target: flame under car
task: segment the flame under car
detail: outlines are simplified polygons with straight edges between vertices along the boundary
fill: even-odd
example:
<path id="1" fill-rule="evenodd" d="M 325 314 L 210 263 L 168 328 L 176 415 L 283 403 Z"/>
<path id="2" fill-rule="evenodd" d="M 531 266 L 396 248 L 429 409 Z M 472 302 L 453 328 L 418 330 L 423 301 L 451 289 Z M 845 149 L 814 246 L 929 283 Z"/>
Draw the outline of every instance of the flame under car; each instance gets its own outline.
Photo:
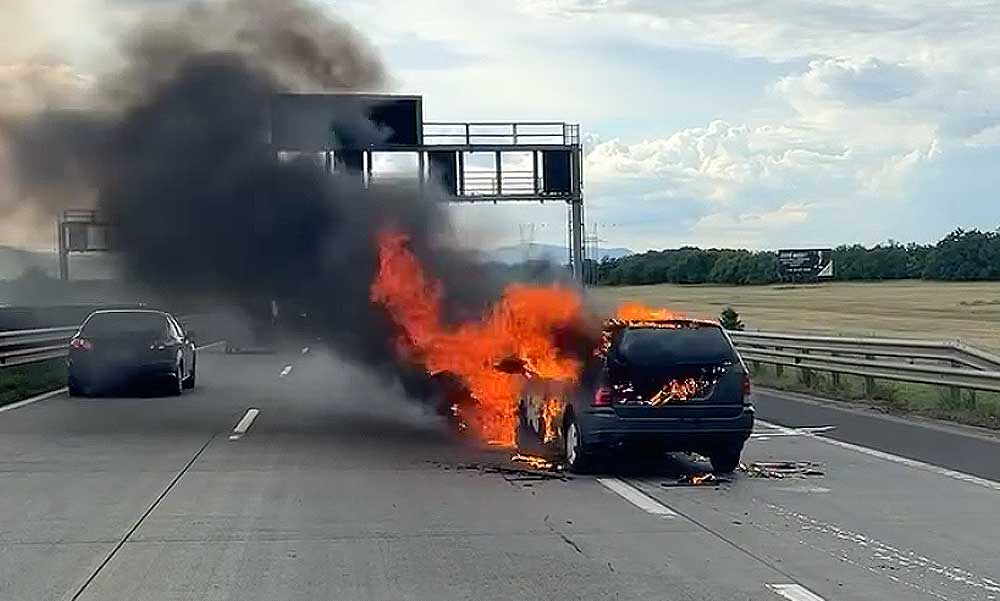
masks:
<path id="1" fill-rule="evenodd" d="M 529 377 L 520 401 L 519 447 L 530 452 L 560 455 L 570 469 L 581 472 L 600 459 L 611 459 L 627 447 L 641 447 L 664 451 L 693 451 L 709 457 L 716 472 L 729 472 L 737 467 L 743 446 L 753 429 L 754 416 L 747 370 L 724 330 L 715 322 L 680 319 L 658 320 L 612 320 L 604 328 L 602 342 L 586 366 L 579 384 L 569 389 L 565 384 Z"/>

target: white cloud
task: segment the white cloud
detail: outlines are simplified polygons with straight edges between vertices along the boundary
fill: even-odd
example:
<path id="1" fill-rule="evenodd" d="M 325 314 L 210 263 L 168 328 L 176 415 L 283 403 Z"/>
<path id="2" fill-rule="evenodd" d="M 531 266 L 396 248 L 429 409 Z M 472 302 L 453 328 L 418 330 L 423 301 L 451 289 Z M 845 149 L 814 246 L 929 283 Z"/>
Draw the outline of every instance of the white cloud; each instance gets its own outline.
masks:
<path id="1" fill-rule="evenodd" d="M 606 181 L 621 178 L 643 178 L 658 180 L 666 196 L 696 196 L 724 204 L 732 204 L 747 194 L 774 196 L 783 192 L 800 194 L 803 183 L 809 180 L 843 178 L 853 165 L 849 152 L 819 139 L 810 140 L 806 132 L 790 128 L 767 126 L 752 128 L 745 125 L 734 126 L 722 121 L 714 121 L 706 127 L 682 130 L 664 138 L 643 141 L 631 145 L 615 140 L 596 145 L 586 156 L 586 172 L 594 181 Z"/>
<path id="2" fill-rule="evenodd" d="M 1000 25 L 1000 11 L 995 1 L 961 0 L 944 3 L 928 0 L 890 0 L 874 3 L 863 0 L 832 0 L 828 2 L 802 2 L 798 0 L 706 0 L 688 3 L 653 0 L 522 0 L 521 5 L 525 12 L 579 20 L 585 23 L 628 30 L 650 43 L 671 46 L 695 45 L 727 49 L 740 56 L 759 57 L 780 61 L 820 56 L 861 58 L 877 56 L 888 62 L 920 61 L 930 64 L 962 66 L 969 57 L 994 57 L 1000 47 L 996 34 Z"/>
<path id="3" fill-rule="evenodd" d="M 696 243 L 705 246 L 746 247 L 756 248 L 767 247 L 774 236 L 801 225 L 809 219 L 811 209 L 808 205 L 796 203 L 788 203 L 768 211 L 731 214 L 725 213 L 713 213 L 698 220 L 692 227 L 691 240 Z"/>
<path id="4" fill-rule="evenodd" d="M 971 136 L 966 140 L 966 144 L 971 147 L 995 147 L 1000 146 L 1000 125 L 988 127 Z"/>

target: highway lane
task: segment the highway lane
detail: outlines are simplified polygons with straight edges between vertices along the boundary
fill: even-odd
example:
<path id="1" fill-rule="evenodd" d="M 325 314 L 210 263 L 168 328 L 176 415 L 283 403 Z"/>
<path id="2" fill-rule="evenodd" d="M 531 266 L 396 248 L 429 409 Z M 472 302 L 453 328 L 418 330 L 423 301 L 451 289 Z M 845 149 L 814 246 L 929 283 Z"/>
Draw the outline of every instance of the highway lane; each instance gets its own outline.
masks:
<path id="1" fill-rule="evenodd" d="M 735 475 L 734 482 L 716 487 L 673 487 L 677 475 L 702 471 L 707 465 L 682 456 L 597 477 L 538 481 L 481 468 L 503 461 L 504 453 L 472 449 L 449 438 L 435 419 L 368 375 L 314 351 L 307 354 L 244 356 L 204 355 L 197 389 L 181 398 L 77 400 L 59 397 L 0 415 L 0 599 L 158 600 L 163 599 L 683 599 L 970 600 L 1000 598 L 998 529 L 992 514 L 1000 492 L 941 473 L 835 445 L 798 430 L 763 427 L 747 448 L 746 460 L 809 460 L 822 464 L 823 476 L 774 480 Z M 232 435 L 251 407 L 259 411 L 244 434 Z"/>
<path id="2" fill-rule="evenodd" d="M 770 420 L 791 427 L 819 424 L 836 426 L 826 436 L 834 439 L 904 456 L 908 458 L 943 466 L 985 478 L 1000 481 L 1000 458 L 997 453 L 1000 434 L 994 431 L 944 423 L 925 419 L 887 415 L 859 404 L 823 400 L 795 394 L 760 391 L 755 397 L 755 402 L 761 414 Z"/>

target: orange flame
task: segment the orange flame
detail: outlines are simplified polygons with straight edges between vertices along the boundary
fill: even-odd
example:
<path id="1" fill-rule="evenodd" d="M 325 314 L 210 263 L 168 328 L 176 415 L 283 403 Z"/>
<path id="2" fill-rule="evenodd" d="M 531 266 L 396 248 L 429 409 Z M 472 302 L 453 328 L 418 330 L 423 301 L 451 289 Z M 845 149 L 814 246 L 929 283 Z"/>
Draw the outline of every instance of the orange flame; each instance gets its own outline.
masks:
<path id="1" fill-rule="evenodd" d="M 547 444 L 555 440 L 558 432 L 559 420 L 562 414 L 565 402 L 560 398 L 556 397 L 546 399 L 541 415 L 543 426 L 543 443 Z"/>
<path id="2" fill-rule="evenodd" d="M 428 277 L 419 261 L 408 248 L 408 237 L 400 231 L 382 231 L 378 236 L 379 270 L 371 289 L 371 299 L 385 307 L 401 331 L 397 340 L 397 350 L 403 358 L 422 364 L 429 373 L 449 372 L 459 378 L 478 402 L 478 420 L 485 440 L 507 446 L 515 446 L 518 396 L 527 380 L 525 375 L 509 374 L 494 368 L 502 361 L 515 357 L 524 363 L 524 373 L 556 381 L 576 383 L 581 367 L 579 360 L 561 355 L 553 340 L 553 331 L 579 323 L 583 314 L 582 300 L 576 292 L 559 286 L 510 285 L 499 300 L 480 321 L 445 327 L 441 318 L 441 301 L 443 292 L 440 282 Z"/>
<path id="3" fill-rule="evenodd" d="M 650 398 L 649 403 L 654 406 L 657 406 L 674 401 L 685 401 L 697 395 L 701 387 L 695 379 L 691 378 L 687 378 L 682 380 L 672 379 L 665 384 L 662 389 Z"/>
<path id="4" fill-rule="evenodd" d="M 705 474 L 691 476 L 690 481 L 692 485 L 701 485 L 715 480 L 715 476 L 711 473 L 703 473 Z"/>
<path id="5" fill-rule="evenodd" d="M 684 315 L 664 309 L 651 308 L 641 303 L 632 301 L 621 304 L 618 308 L 616 314 L 616 319 L 624 321 L 651 321 L 674 320 L 684 319 Z"/>

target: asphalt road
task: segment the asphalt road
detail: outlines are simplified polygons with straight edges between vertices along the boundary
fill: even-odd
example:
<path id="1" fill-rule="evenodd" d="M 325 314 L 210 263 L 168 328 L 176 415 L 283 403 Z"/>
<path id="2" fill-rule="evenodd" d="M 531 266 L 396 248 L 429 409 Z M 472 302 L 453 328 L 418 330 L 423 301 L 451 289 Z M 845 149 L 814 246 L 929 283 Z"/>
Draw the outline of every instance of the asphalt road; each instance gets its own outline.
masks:
<path id="1" fill-rule="evenodd" d="M 142 601 L 147 600 L 427 600 L 612 599 L 849 601 L 938 600 L 970 601 L 1000 599 L 1000 484 L 988 479 L 1000 461 L 1000 445 L 988 437 L 937 428 L 889 429 L 881 418 L 759 393 L 762 417 L 790 427 L 762 425 L 747 448 L 744 460 L 816 462 L 822 475 L 761 478 L 738 472 L 730 483 L 701 487 L 676 486 L 676 476 L 705 471 L 708 464 L 682 455 L 597 476 L 545 479 L 490 469 L 504 461 L 503 453 L 472 449 L 449 438 L 435 419 L 358 370 L 312 351 L 284 356 L 201 355 L 198 389 L 179 398 L 49 399 L 0 414 L 0 600 Z M 967 465 L 962 444 L 985 456 Z M 984 478 L 951 471 L 965 467 Z M 835 431 L 802 429 L 832 425 Z"/>

